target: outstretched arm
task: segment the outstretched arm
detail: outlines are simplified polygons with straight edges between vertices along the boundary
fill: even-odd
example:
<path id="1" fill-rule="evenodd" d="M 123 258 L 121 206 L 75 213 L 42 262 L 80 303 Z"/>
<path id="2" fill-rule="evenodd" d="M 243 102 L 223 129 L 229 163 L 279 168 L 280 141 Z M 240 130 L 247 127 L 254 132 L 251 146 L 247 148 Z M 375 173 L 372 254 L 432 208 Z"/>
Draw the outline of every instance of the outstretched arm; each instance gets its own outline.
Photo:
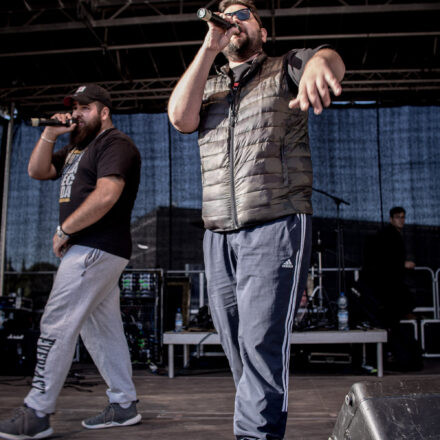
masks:
<path id="1" fill-rule="evenodd" d="M 337 52 L 331 49 L 325 48 L 320 50 L 308 61 L 298 87 L 298 94 L 296 98 L 290 101 L 289 108 L 299 108 L 303 111 L 307 111 L 311 105 L 316 115 L 321 114 L 323 107 L 329 107 L 331 100 L 329 89 L 331 89 L 336 96 L 340 95 L 342 91 L 341 82 L 345 73 L 345 66 L 341 58 Z"/>

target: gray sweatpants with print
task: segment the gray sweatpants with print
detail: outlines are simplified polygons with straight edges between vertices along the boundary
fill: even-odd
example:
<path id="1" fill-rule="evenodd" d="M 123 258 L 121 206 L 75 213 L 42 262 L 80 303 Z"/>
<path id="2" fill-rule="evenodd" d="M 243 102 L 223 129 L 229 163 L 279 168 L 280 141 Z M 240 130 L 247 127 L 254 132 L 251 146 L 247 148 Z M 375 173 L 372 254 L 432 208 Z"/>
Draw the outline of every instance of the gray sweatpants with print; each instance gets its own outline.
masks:
<path id="1" fill-rule="evenodd" d="M 57 398 L 62 388 L 70 368 L 79 334 L 108 387 L 107 394 L 110 402 L 126 403 L 136 400 L 136 394 L 132 378 L 131 362 L 120 313 L 118 280 L 129 260 L 99 250 L 84 246 L 74 245 L 66 253 L 62 259 L 40 324 L 41 333 L 37 348 L 37 362 L 31 389 L 25 399 L 25 404 L 34 409 L 47 413 L 54 413 Z"/>
<path id="2" fill-rule="evenodd" d="M 311 238 L 311 219 L 309 215 L 299 214 L 286 217 L 257 226 L 227 233 L 218 233 L 207 230 L 204 239 L 205 268 L 207 277 L 209 302 L 214 323 L 229 361 L 236 387 L 234 423 L 234 433 L 238 439 L 249 439 L 268 440 L 283 439 L 285 433 L 287 414 L 290 349 L 290 337 L 294 316 L 305 288 L 310 258 Z"/>

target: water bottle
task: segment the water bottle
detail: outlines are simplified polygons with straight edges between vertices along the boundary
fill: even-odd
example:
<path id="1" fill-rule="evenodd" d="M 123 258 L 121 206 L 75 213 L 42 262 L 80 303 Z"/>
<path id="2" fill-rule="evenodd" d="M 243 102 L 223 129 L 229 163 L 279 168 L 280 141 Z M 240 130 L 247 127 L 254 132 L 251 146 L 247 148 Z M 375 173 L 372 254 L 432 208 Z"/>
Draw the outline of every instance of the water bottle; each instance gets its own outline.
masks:
<path id="1" fill-rule="evenodd" d="M 347 297 L 346 297 L 344 292 L 341 292 L 339 297 L 338 300 L 338 330 L 344 331 L 348 331 L 349 327 L 348 323 L 349 317 L 347 306 Z"/>
<path id="2" fill-rule="evenodd" d="M 15 301 L 15 309 L 21 309 L 22 303 L 22 290 L 23 289 L 19 288 L 17 289 L 17 293 Z"/>
<path id="3" fill-rule="evenodd" d="M 181 310 L 182 309 L 178 308 L 176 313 L 175 320 L 175 332 L 181 332 L 183 328 L 183 319 L 182 315 Z"/>

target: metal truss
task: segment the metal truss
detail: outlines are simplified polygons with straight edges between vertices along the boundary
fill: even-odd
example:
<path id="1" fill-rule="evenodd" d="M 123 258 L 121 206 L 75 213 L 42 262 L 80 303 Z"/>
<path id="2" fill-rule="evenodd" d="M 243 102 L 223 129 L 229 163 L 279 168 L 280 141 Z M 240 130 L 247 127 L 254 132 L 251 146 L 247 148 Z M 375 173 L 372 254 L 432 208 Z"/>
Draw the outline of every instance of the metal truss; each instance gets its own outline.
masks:
<path id="1" fill-rule="evenodd" d="M 100 81 L 99 83 L 107 89 L 111 94 L 113 106 L 115 111 L 128 111 L 135 108 L 143 108 L 142 102 L 155 100 L 159 101 L 159 106 L 164 106 L 179 78 L 175 77 L 165 78 L 152 78 L 138 79 L 130 81 Z M 45 86 L 31 86 L 0 89 L 0 102 L 6 103 L 11 101 L 26 114 L 33 111 L 39 111 L 44 113 L 55 111 L 58 109 L 65 110 L 62 107 L 63 98 L 77 88 L 81 84 L 77 83 L 66 83 L 57 85 Z"/>
<path id="2" fill-rule="evenodd" d="M 356 100 L 371 99 L 375 96 L 380 100 L 384 92 L 420 91 L 440 93 L 440 69 L 425 70 L 419 69 L 387 69 L 383 70 L 348 70 L 342 84 L 344 93 L 336 100 L 341 101 L 351 100 L 354 95 Z M 100 83 L 108 89 L 111 95 L 115 110 L 121 112 L 149 107 L 152 100 L 157 102 L 155 109 L 165 111 L 166 103 L 179 77 L 147 78 L 130 81 L 104 81 Z M 54 112 L 62 107 L 61 103 L 64 97 L 78 86 L 78 82 L 48 86 L 32 86 L 16 88 L 6 88 L 0 89 L 0 103 L 13 102 L 25 115 L 37 111 L 43 113 Z"/>
<path id="3" fill-rule="evenodd" d="M 185 34 L 185 38 L 167 36 L 154 40 L 147 37 L 140 41 L 133 32 L 146 25 L 187 24 L 190 28 L 197 19 L 195 12 L 199 7 L 213 8 L 217 1 L 173 0 L 6 0 L 0 7 L 0 42 L 28 38 L 29 44 L 0 44 L 0 58 L 5 63 L 19 63 L 24 67 L 38 57 L 44 62 L 61 57 L 104 54 L 117 75 L 101 75 L 100 69 L 90 71 L 90 80 L 105 85 L 111 93 L 116 111 L 164 111 L 170 93 L 187 64 L 183 51 L 188 47 L 194 48 L 203 42 L 197 35 Z M 371 0 L 328 0 L 324 2 L 316 0 L 255 0 L 260 15 L 272 25 L 271 41 L 283 42 L 294 41 L 327 41 L 350 45 L 366 57 L 367 49 L 358 47 L 362 41 L 407 42 L 419 40 L 431 51 L 430 59 L 421 64 L 421 69 L 407 68 L 400 63 L 399 68 L 383 69 L 393 62 L 376 63 L 376 70 L 365 62 L 365 69 L 348 70 L 343 83 L 344 92 L 340 99 L 383 99 L 387 94 L 394 100 L 398 93 L 400 101 L 409 93 L 421 93 L 429 97 L 431 102 L 440 103 L 440 66 L 438 61 L 438 40 L 440 30 L 429 26 L 376 29 L 371 32 L 327 32 L 296 33 L 285 22 L 285 18 L 327 16 L 332 20 L 343 17 L 365 15 L 366 19 L 395 16 L 391 14 L 439 14 L 440 4 L 437 0 L 408 1 L 402 0 L 377 0 L 372 4 Z M 31 77 L 26 77 L 21 86 L 12 87 L 0 80 L 0 105 L 7 106 L 13 101 L 21 112 L 51 112 L 59 108 L 63 97 L 80 84 L 71 82 L 52 84 L 33 81 Z M 176 68 L 166 76 L 162 76 L 159 60 L 163 50 L 176 49 Z M 127 53 L 148 59 L 152 67 L 149 72 L 139 71 L 120 60 Z M 44 35 L 53 35 L 57 40 L 53 47 L 46 44 L 39 46 L 32 40 Z M 118 38 L 109 38 L 109 33 L 119 30 Z M 71 36 L 67 44 L 62 44 L 65 34 Z M 84 39 L 71 38 L 79 32 Z M 123 41 L 119 38 L 121 34 L 128 37 Z"/>
<path id="4" fill-rule="evenodd" d="M 188 22 L 198 21 L 195 12 L 163 13 L 160 8 L 175 9 L 180 3 L 180 11 L 184 10 L 182 5 L 191 6 L 195 9 L 199 6 L 209 7 L 213 2 L 194 2 L 146 1 L 135 1 L 131 0 L 117 1 L 81 0 L 73 3 L 76 7 L 79 20 L 70 15 L 74 8 L 71 1 L 58 0 L 58 6 L 50 8 L 33 8 L 29 7 L 28 11 L 30 15 L 25 22 L 20 25 L 7 25 L 0 28 L 0 34 L 14 33 L 12 34 L 84 29 L 89 25 L 93 28 L 105 28 L 119 26 L 135 26 L 145 24 Z M 328 1 L 329 6 L 302 6 L 306 2 L 300 1 L 290 7 L 279 7 L 272 9 L 259 9 L 260 17 L 282 17 L 328 15 L 363 14 L 380 14 L 398 12 L 436 11 L 440 10 L 440 4 L 436 1 L 407 3 L 385 0 L 373 5 L 366 0 L 364 4 L 359 6 L 358 2 L 340 1 Z M 49 23 L 31 24 L 42 19 L 45 14 L 58 10 L 65 20 Z M 120 17 L 121 13 L 131 11 L 134 15 L 140 10 L 135 7 L 140 5 L 149 5 L 152 10 L 146 9 L 151 14 L 125 17 Z M 121 6 L 107 18 L 96 18 L 103 13 L 110 7 Z M 276 2 L 291 5 L 293 1 Z M 67 7 L 70 3 L 71 7 Z"/>

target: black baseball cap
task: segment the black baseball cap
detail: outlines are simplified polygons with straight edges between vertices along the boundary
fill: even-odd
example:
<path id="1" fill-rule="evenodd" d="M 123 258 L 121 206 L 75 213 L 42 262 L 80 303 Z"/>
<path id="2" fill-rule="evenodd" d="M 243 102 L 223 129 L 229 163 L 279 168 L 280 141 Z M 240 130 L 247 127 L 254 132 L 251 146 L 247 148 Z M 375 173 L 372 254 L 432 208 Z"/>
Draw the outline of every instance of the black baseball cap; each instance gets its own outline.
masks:
<path id="1" fill-rule="evenodd" d="M 74 100 L 81 104 L 88 104 L 92 102 L 96 101 L 100 102 L 111 109 L 112 106 L 110 93 L 106 90 L 98 85 L 94 84 L 89 84 L 78 87 L 74 93 L 65 97 L 63 102 L 66 107 L 72 107 Z"/>

